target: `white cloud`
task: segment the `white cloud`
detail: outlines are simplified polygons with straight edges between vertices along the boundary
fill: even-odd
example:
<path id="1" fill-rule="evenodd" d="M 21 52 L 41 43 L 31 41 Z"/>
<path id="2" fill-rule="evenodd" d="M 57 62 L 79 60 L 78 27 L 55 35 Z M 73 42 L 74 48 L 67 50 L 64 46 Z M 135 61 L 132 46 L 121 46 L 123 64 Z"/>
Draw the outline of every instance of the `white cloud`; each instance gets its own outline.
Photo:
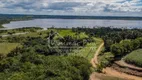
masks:
<path id="1" fill-rule="evenodd" d="M 99 16 L 103 14 L 104 15 L 125 15 L 123 16 L 128 15 L 142 16 L 141 14 L 142 12 L 142 1 L 140 0 L 0 0 L 0 8 L 2 12 L 0 12 L 1 13 L 23 13 L 44 14 L 58 14 L 64 15 L 62 14 L 71 15 L 99 15 Z"/>

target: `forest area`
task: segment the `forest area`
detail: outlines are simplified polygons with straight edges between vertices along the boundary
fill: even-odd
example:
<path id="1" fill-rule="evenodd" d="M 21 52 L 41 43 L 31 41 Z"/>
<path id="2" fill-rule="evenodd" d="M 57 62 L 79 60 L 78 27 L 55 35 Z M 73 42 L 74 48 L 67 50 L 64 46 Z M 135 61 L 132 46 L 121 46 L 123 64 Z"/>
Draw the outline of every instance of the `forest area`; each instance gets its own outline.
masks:
<path id="1" fill-rule="evenodd" d="M 109 66 L 113 66 L 115 62 L 124 58 L 124 60 L 123 61 L 129 64 L 141 67 L 141 61 L 140 56 L 133 57 L 133 59 L 131 59 L 133 55 L 138 55 L 142 52 L 141 51 L 140 49 L 138 53 L 137 50 L 142 48 L 142 30 L 134 28 L 135 29 L 117 28 L 104 27 L 96 28 L 97 27 L 89 28 L 84 27 L 70 28 L 56 28 L 52 27 L 45 30 L 39 27 L 23 27 L 25 28 L 21 28 L 6 30 L 1 30 L 0 33 L 0 48 L 1 46 L 0 53 L 0 74 L 4 76 L 1 76 L 0 79 L 1 79 L 7 80 L 5 79 L 16 80 L 21 79 L 25 80 L 29 80 L 33 79 L 37 80 L 44 79 L 55 80 L 57 79 L 62 80 L 66 79 L 73 80 L 87 80 L 92 72 L 102 72 L 103 69 Z M 96 51 L 98 49 L 102 42 L 104 42 L 104 46 L 98 57 L 99 65 L 98 63 L 96 68 L 93 68 L 90 62 L 89 61 L 93 58 Z M 137 75 L 141 76 L 141 73 Z M 2 24 L 6 22 L 5 20 Z M 19 34 L 19 33 L 23 33 L 24 34 Z M 110 77 L 107 79 L 111 79 Z M 135 51 L 137 52 L 132 52 Z M 59 64 L 56 63 L 58 62 Z"/>

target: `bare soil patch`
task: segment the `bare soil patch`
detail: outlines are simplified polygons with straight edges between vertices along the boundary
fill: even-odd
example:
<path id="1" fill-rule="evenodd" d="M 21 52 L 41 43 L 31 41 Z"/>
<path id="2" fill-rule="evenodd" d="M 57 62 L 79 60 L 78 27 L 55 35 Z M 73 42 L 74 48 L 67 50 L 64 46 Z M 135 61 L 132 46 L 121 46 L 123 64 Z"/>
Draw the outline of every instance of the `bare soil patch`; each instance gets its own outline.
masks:
<path id="1" fill-rule="evenodd" d="M 139 71 L 128 68 L 122 66 L 116 65 L 118 64 L 113 64 L 112 67 L 113 68 L 118 71 L 132 75 L 142 77 L 142 71 Z"/>
<path id="2" fill-rule="evenodd" d="M 119 66 L 128 68 L 134 70 L 141 72 L 142 72 L 142 68 L 140 67 L 139 67 L 129 64 L 122 60 L 118 61 L 116 61 L 115 64 L 119 65 Z"/>

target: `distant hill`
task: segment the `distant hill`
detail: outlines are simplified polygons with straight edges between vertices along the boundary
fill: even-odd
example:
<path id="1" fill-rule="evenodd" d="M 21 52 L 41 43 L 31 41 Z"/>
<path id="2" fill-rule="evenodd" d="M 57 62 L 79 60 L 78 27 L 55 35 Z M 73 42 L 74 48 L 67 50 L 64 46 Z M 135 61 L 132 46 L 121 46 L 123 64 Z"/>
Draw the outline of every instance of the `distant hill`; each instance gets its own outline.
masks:
<path id="1" fill-rule="evenodd" d="M 45 19 L 101 19 L 116 20 L 142 20 L 142 17 L 133 17 L 119 16 L 80 16 L 66 15 L 31 15 L 17 14 L 0 14 L 0 19 L 6 18 L 10 18 L 8 19 L 13 18 L 26 17 L 36 19 L 34 18 L 38 19 L 36 18 Z"/>

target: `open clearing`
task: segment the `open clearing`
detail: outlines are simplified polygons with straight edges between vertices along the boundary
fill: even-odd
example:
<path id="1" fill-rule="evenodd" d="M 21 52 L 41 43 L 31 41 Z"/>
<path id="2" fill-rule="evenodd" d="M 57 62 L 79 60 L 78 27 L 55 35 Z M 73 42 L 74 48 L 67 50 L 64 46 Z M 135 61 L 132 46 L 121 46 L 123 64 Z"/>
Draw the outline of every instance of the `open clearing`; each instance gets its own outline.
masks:
<path id="1" fill-rule="evenodd" d="M 89 61 L 94 57 L 94 53 L 95 53 L 97 49 L 100 45 L 102 42 L 103 41 L 99 38 L 94 38 L 95 42 L 89 43 L 87 45 L 81 49 L 77 49 L 75 50 L 71 53 L 68 54 L 70 55 L 79 56 L 87 58 Z"/>
<path id="2" fill-rule="evenodd" d="M 22 46 L 18 43 L 0 43 L 0 54 L 5 54 L 6 55 L 7 54 L 14 49 L 19 46 L 19 47 Z"/>
<path id="3" fill-rule="evenodd" d="M 91 74 L 90 80 L 127 80 L 129 79 L 124 79 L 116 77 L 113 77 L 105 74 L 99 73 L 95 73 L 95 72 Z"/>

